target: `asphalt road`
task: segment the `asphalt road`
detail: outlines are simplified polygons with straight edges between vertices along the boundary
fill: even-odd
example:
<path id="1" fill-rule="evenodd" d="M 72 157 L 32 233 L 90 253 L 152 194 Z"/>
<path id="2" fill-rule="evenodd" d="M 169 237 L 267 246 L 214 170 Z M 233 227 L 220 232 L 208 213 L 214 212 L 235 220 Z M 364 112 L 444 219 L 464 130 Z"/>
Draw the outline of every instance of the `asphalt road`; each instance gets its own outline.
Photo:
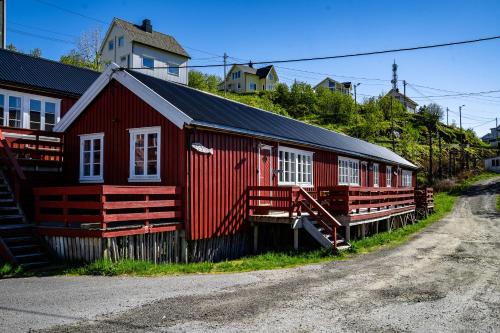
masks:
<path id="1" fill-rule="evenodd" d="M 453 331 L 500 332 L 500 215 L 495 210 L 495 193 L 500 193 L 500 178 L 477 186 L 460 198 L 452 214 L 431 226 L 403 246 L 356 257 L 350 260 L 292 269 L 236 274 L 187 276 L 156 278 L 126 278 L 58 277 L 0 280 L 0 327 L 7 332 L 26 331 L 30 329 L 41 329 L 53 332 L 119 332 L 128 331 L 161 332 L 203 332 L 215 330 L 223 332 L 246 331 L 275 332 L 332 332 L 403 331 L 436 332 Z"/>

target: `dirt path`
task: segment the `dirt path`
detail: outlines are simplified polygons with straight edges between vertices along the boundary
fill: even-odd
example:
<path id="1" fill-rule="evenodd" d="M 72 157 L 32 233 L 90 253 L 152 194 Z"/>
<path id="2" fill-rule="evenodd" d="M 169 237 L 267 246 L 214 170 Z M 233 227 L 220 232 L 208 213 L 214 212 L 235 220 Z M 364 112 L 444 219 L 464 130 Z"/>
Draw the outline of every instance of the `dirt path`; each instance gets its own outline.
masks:
<path id="1" fill-rule="evenodd" d="M 160 280 L 150 279 L 153 289 L 163 285 L 158 291 L 162 296 L 152 298 L 154 302 L 126 310 L 115 308 L 115 314 L 101 315 L 94 321 L 84 320 L 74 324 L 49 328 L 55 332 L 119 332 L 123 331 L 182 332 L 202 332 L 216 330 L 225 332 L 244 331 L 328 332 L 337 331 L 418 331 L 422 332 L 463 331 L 500 332 L 500 215 L 495 212 L 495 192 L 500 194 L 500 178 L 475 187 L 459 200 L 451 215 L 428 228 L 408 243 L 395 249 L 389 249 L 358 257 L 352 260 L 285 270 L 225 275 L 173 277 Z M 179 286 L 179 279 L 191 279 L 193 284 L 184 295 L 172 290 Z M 95 300 L 95 306 L 109 306 L 103 291 L 103 297 Z M 70 304 L 79 303 L 77 296 Z M 34 328 L 47 327 L 34 324 Z M 27 319 L 34 316 L 25 313 Z"/>

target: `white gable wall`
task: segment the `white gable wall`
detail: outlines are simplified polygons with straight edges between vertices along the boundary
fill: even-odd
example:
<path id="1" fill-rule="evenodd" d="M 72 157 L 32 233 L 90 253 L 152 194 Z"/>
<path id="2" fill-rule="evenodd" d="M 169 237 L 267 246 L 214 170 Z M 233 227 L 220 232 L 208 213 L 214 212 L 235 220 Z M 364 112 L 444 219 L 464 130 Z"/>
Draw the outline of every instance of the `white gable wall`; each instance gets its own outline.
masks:
<path id="1" fill-rule="evenodd" d="M 132 57 L 132 45 L 131 41 L 124 31 L 120 26 L 114 24 L 106 40 L 103 42 L 101 58 L 104 63 L 109 63 L 113 62 L 117 64 L 121 67 L 129 67 L 129 62 Z M 124 45 L 119 47 L 118 44 L 118 38 L 124 35 Z M 114 48 L 110 51 L 108 46 L 111 39 L 114 43 Z M 125 61 L 122 61 L 122 57 L 125 57 Z"/>
<path id="2" fill-rule="evenodd" d="M 187 59 L 188 58 L 171 53 L 137 43 L 133 43 L 133 51 L 132 68 L 142 68 L 142 60 L 143 56 L 149 57 L 154 59 L 154 67 L 167 67 L 171 64 L 175 64 L 179 66 L 187 66 Z M 136 70 L 142 73 L 166 80 L 184 84 L 188 84 L 188 69 L 185 67 L 179 69 L 179 76 L 169 74 L 167 68 L 146 69 Z"/>

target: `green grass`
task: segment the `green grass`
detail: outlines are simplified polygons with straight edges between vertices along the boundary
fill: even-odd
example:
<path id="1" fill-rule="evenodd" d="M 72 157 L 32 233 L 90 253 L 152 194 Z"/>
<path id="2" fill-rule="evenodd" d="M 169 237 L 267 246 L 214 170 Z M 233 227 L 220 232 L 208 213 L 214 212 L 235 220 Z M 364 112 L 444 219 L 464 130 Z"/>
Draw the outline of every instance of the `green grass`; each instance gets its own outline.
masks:
<path id="1" fill-rule="evenodd" d="M 498 175 L 487 173 L 471 177 L 448 192 L 437 193 L 434 197 L 435 213 L 415 224 L 387 232 L 380 233 L 364 239 L 353 241 L 351 250 L 335 254 L 326 250 L 319 250 L 304 252 L 273 252 L 247 257 L 237 260 L 233 260 L 216 263 L 205 262 L 201 263 L 177 264 L 155 264 L 144 261 L 123 260 L 114 263 L 109 260 L 100 260 L 85 266 L 65 269 L 52 274 L 83 275 L 94 275 L 115 276 L 119 275 L 150 276 L 188 274 L 229 273 L 296 267 L 307 264 L 311 264 L 337 260 L 344 260 L 360 254 L 374 251 L 383 247 L 395 247 L 414 237 L 418 232 L 447 215 L 451 210 L 460 193 L 467 189 L 474 183 Z M 28 273 L 5 264 L 0 270 L 0 277 L 22 276 Z M 500 205 L 499 198 L 496 206 Z"/>
<path id="2" fill-rule="evenodd" d="M 499 211 L 500 213 L 500 195 L 497 195 L 496 207 L 497 211 Z"/>

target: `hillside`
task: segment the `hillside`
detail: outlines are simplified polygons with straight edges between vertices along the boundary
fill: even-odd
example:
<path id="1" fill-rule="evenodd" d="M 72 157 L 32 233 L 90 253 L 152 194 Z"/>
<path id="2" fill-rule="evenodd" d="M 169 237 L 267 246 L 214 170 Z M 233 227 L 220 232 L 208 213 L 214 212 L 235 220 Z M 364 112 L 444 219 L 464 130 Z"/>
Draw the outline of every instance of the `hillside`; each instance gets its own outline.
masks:
<path id="1" fill-rule="evenodd" d="M 227 93 L 226 97 L 242 103 L 274 112 L 378 144 L 389 148 L 421 167 L 419 174 L 419 183 L 432 183 L 437 178 L 443 178 L 456 175 L 463 171 L 482 167 L 482 158 L 492 155 L 493 151 L 483 143 L 471 129 L 461 130 L 454 124 L 448 126 L 442 123 L 443 110 L 439 105 L 433 104 L 422 106 L 416 114 L 408 113 L 400 102 L 391 97 L 383 96 L 373 97 L 356 104 L 351 96 L 346 95 L 323 88 L 314 91 L 310 84 L 298 82 L 289 87 L 285 84 L 278 84 L 275 90 L 248 94 Z M 189 86 L 222 95 L 224 94 L 216 89 L 220 80 L 216 76 L 203 74 L 195 71 L 190 71 Z M 463 155 L 460 144 L 463 137 Z M 429 171 L 432 164 L 432 174 Z"/>

